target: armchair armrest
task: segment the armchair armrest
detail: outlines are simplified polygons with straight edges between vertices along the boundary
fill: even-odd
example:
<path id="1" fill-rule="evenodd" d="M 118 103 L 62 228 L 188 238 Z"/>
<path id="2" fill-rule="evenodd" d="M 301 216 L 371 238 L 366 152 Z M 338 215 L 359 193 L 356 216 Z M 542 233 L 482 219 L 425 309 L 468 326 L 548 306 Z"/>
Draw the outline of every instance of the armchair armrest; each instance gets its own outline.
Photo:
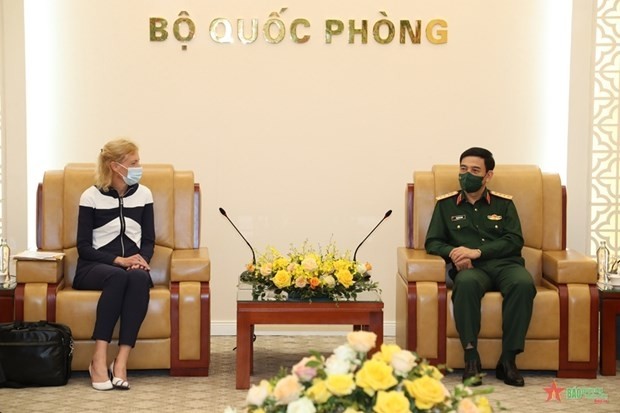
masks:
<path id="1" fill-rule="evenodd" d="M 425 250 L 417 249 L 412 249 L 400 246 L 397 250 L 398 271 L 400 275 L 406 282 L 421 281 L 445 282 L 446 277 L 445 272 L 445 261 L 439 256 L 427 254 Z"/>
<path id="2" fill-rule="evenodd" d="M 55 284 L 60 282 L 64 275 L 63 257 L 53 260 L 25 260 L 19 259 L 16 263 L 16 281 L 23 284 L 30 283 L 44 283 Z"/>
<path id="3" fill-rule="evenodd" d="M 543 251 L 542 259 L 543 261 L 543 276 L 556 284 L 567 284 L 571 283 L 580 284 L 595 284 L 597 280 L 596 264 L 594 260 L 580 253 L 573 250 L 567 249 L 568 250 L 550 251 Z"/>
<path id="4" fill-rule="evenodd" d="M 171 282 L 195 281 L 200 282 L 210 282 L 210 260 L 207 248 L 198 248 L 196 249 L 191 249 L 173 250 L 171 260 Z"/>
<path id="5" fill-rule="evenodd" d="M 15 292 L 15 320 L 31 321 L 44 320 L 55 321 L 55 310 L 56 292 L 64 283 L 64 258 L 60 258 L 53 260 L 17 260 L 16 267 L 16 276 L 17 286 Z"/>

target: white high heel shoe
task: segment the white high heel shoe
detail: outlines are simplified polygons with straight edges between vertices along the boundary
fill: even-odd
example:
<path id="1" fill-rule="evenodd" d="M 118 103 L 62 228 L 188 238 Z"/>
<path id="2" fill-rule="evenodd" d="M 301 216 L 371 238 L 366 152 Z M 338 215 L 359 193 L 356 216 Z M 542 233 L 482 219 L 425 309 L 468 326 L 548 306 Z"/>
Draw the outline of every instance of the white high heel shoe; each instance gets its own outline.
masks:
<path id="1" fill-rule="evenodd" d="M 121 378 L 117 377 L 114 376 L 114 366 L 115 360 L 111 363 L 110 368 L 110 376 L 112 377 L 111 384 L 112 384 L 114 388 L 121 390 L 129 390 L 130 386 L 129 382 Z"/>
<path id="2" fill-rule="evenodd" d="M 88 368 L 89 374 L 91 378 L 91 384 L 94 389 L 100 391 L 105 391 L 112 390 L 114 387 L 112 383 L 109 379 L 103 382 L 96 382 L 92 381 L 92 361 Z"/>

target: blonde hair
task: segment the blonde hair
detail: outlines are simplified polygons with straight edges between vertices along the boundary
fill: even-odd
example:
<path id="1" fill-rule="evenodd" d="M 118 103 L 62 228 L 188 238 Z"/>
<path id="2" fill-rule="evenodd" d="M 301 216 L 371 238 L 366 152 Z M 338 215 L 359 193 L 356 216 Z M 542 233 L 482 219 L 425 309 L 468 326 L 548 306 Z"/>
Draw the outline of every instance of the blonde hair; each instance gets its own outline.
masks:
<path id="1" fill-rule="evenodd" d="M 112 182 L 113 172 L 110 167 L 110 163 L 113 162 L 122 163 L 128 155 L 138 152 L 139 148 L 136 144 L 125 138 L 120 138 L 107 142 L 100 151 L 97 163 L 97 168 L 95 176 L 95 186 L 105 192 L 109 191 Z"/>

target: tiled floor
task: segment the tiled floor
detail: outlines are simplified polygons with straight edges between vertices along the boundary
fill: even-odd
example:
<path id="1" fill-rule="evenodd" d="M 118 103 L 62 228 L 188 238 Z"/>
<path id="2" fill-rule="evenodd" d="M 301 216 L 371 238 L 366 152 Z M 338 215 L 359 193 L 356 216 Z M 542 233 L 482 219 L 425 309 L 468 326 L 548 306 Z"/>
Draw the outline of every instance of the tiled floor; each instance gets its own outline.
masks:
<path id="1" fill-rule="evenodd" d="M 45 412 L 204 412 L 222 412 L 227 405 L 242 411 L 246 394 L 245 390 L 235 390 L 235 336 L 214 336 L 212 340 L 212 358 L 209 377 L 170 377 L 166 371 L 136 371 L 130 373 L 131 391 L 96 392 L 90 388 L 88 375 L 84 372 L 75 372 L 67 386 L 50 388 L 0 389 L 0 413 Z M 600 376 L 596 379 L 557 379 L 552 372 L 523 372 L 527 385 L 522 388 L 510 387 L 495 379 L 493 371 L 489 371 L 484 384 L 495 389 L 489 397 L 513 413 L 538 412 L 585 412 L 589 413 L 620 412 L 620 376 Z M 271 377 L 278 372 L 280 366 L 289 367 L 296 363 L 312 349 L 327 354 L 346 340 L 343 336 L 259 336 L 255 344 L 255 365 L 252 383 Z M 449 388 L 460 382 L 460 375 L 458 371 L 447 376 L 444 381 Z M 560 400 L 553 398 L 548 401 L 549 389 L 554 383 L 560 388 L 565 388 L 560 393 Z M 595 400 L 586 397 L 587 392 L 597 392 L 599 399 Z M 387 336 L 385 342 L 391 342 Z"/>

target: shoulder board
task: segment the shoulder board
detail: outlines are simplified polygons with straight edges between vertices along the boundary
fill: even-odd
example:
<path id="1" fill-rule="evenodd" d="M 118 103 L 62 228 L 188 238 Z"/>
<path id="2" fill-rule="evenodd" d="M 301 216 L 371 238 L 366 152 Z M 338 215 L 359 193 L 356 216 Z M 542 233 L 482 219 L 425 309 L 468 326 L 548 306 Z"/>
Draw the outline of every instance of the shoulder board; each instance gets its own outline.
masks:
<path id="1" fill-rule="evenodd" d="M 506 194 L 494 191 L 490 191 L 492 195 L 502 198 L 510 200 L 512 200 L 513 196 L 511 195 Z"/>
<path id="2" fill-rule="evenodd" d="M 442 200 L 456 195 L 460 192 L 458 191 L 454 191 L 441 195 L 437 196 L 436 199 L 437 201 Z"/>

